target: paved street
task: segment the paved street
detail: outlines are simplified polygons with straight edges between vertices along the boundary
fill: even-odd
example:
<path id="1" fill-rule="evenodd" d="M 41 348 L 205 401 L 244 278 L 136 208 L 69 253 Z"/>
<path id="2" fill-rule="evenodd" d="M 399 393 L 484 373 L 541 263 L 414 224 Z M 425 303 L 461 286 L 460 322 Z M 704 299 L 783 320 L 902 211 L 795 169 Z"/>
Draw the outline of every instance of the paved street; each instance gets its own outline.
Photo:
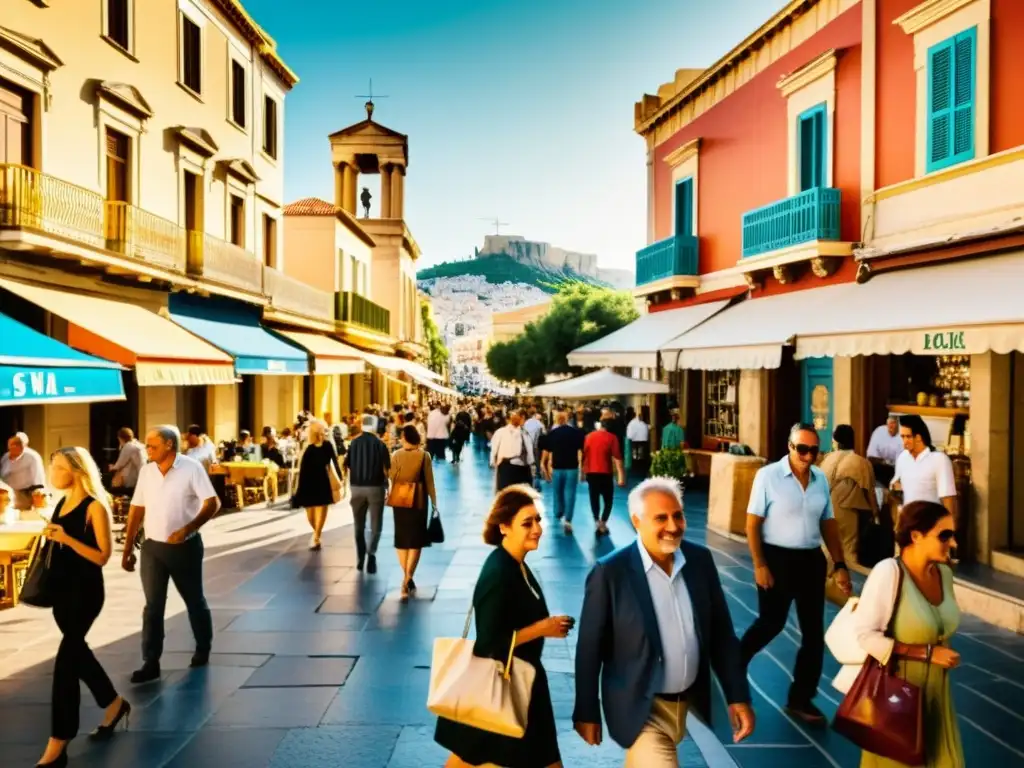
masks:
<path id="1" fill-rule="evenodd" d="M 188 672 L 192 636 L 176 595 L 170 604 L 163 680 L 131 689 L 126 678 L 139 663 L 138 632 L 142 599 L 137 575 L 124 574 L 112 564 L 107 573 L 108 603 L 89 640 L 116 683 L 135 706 L 130 730 L 103 746 L 76 740 L 70 751 L 75 766 L 158 766 L 409 768 L 442 765 L 445 754 L 432 742 L 433 720 L 424 707 L 432 638 L 460 633 L 479 566 L 489 551 L 479 536 L 492 484 L 483 460 L 467 451 L 465 464 L 436 471 L 448 542 L 425 552 L 418 576 L 420 598 L 404 606 L 397 598 L 400 575 L 393 563 L 390 524 L 384 530 L 380 574 L 358 574 L 345 505 L 332 512 L 323 552 L 308 553 L 304 515 L 286 510 L 258 510 L 222 516 L 208 526 L 206 583 L 217 630 L 211 667 Z M 969 765 L 1011 764 L 1024 759 L 1024 639 L 969 619 L 955 643 L 967 664 L 956 673 L 955 689 Z M 750 668 L 759 726 L 749 745 L 723 747 L 697 723 L 680 753 L 682 766 L 753 767 L 784 765 L 852 767 L 860 762 L 854 748 L 828 732 L 813 733 L 791 723 L 781 711 L 799 636 L 794 624 Z M 50 668 L 58 636 L 48 613 L 23 607 L 0 614 L 0 744 L 5 766 L 33 765 L 45 741 L 49 720 Z M 620 491 L 610 539 L 595 545 L 584 493 L 577 498 L 577 535 L 568 538 L 550 527 L 539 551 L 530 558 L 552 610 L 578 616 L 585 573 L 594 558 L 633 538 Z M 566 766 L 621 766 L 621 750 L 611 744 L 590 750 L 571 732 L 573 645 L 570 641 L 548 641 L 545 653 Z M 704 496 L 693 492 L 687 496 L 690 539 L 711 539 L 739 632 L 750 622 L 757 602 L 744 546 L 704 533 Z M 100 713 L 83 690 L 83 731 L 100 720 Z M 819 704 L 831 715 L 840 697 L 824 681 Z M 716 732 L 728 743 L 724 711 L 717 711 Z M 827 661 L 826 674 L 834 674 L 835 664 Z"/>

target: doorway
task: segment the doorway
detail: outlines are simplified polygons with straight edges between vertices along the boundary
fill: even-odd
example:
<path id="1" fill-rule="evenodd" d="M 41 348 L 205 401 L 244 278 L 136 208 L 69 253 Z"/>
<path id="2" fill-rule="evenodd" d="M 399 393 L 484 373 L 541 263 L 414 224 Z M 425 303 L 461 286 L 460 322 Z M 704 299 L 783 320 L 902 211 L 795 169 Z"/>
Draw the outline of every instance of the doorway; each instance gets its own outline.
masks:
<path id="1" fill-rule="evenodd" d="M 254 375 L 242 375 L 240 384 L 238 386 L 238 415 L 239 431 L 243 429 L 250 431 L 255 437 L 259 437 L 259 428 L 256 424 L 256 380 Z"/>
<path id="2" fill-rule="evenodd" d="M 831 447 L 833 424 L 833 358 L 809 358 L 801 361 L 801 395 L 802 411 L 801 420 L 806 423 L 813 424 L 819 437 L 819 443 L 823 452 Z"/>
<path id="3" fill-rule="evenodd" d="M 31 166 L 31 123 L 32 101 L 30 96 L 0 80 L 0 163 L 16 165 Z"/>

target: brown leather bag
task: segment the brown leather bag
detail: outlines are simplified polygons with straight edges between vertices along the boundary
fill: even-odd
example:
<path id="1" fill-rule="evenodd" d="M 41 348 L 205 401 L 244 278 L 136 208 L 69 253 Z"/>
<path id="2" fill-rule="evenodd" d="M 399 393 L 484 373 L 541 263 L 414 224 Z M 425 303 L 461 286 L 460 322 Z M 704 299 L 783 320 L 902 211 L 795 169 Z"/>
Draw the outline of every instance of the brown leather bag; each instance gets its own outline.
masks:
<path id="1" fill-rule="evenodd" d="M 856 679 L 838 709 L 831 728 L 865 751 L 910 766 L 923 766 L 925 762 L 923 707 L 924 692 L 921 688 L 895 675 L 896 660 L 892 658 L 885 666 L 869 655 Z M 893 627 L 901 598 L 904 574 L 900 563 L 896 598 L 886 635 L 893 638 Z M 925 681 L 926 686 L 931 663 L 929 658 Z"/>
<path id="2" fill-rule="evenodd" d="M 385 504 L 395 508 L 412 509 L 417 508 L 417 498 L 420 481 L 424 474 L 424 464 L 426 460 L 426 455 L 424 452 L 418 475 L 418 480 L 411 482 L 393 482 Z"/>

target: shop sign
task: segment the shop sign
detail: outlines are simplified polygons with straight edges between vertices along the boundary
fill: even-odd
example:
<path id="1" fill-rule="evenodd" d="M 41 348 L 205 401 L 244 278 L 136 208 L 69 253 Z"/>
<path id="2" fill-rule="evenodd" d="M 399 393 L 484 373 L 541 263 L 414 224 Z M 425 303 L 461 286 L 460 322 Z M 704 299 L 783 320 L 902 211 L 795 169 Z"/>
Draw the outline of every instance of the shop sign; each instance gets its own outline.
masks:
<path id="1" fill-rule="evenodd" d="M 932 331 L 924 334 L 924 343 L 923 350 L 934 352 L 966 352 L 965 331 Z"/>
<path id="2" fill-rule="evenodd" d="M 19 371 L 12 374 L 12 397 L 16 400 L 28 397 L 36 398 L 49 397 L 57 397 L 61 392 L 58 386 L 57 376 L 54 372 L 38 371 Z"/>

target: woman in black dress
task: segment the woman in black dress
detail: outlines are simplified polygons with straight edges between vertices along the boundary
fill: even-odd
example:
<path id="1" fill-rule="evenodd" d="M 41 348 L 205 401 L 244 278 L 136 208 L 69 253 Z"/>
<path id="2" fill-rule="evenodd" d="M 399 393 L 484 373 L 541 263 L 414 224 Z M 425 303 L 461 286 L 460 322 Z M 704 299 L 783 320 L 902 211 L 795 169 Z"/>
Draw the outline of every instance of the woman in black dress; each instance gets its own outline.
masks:
<path id="1" fill-rule="evenodd" d="M 116 692 L 110 679 L 87 644 L 86 635 L 103 607 L 105 595 L 102 569 L 112 553 L 110 502 L 94 461 L 84 448 L 68 447 L 53 453 L 50 470 L 51 486 L 64 493 L 43 533 L 50 542 L 45 546 L 54 548 L 50 557 L 50 579 L 55 582 L 53 616 L 63 636 L 54 663 L 51 736 L 38 766 L 67 766 L 67 744 L 77 735 L 79 727 L 80 681 L 84 681 L 99 707 L 105 710 L 103 723 L 89 735 L 91 740 L 108 740 L 121 720 L 126 722 L 132 706 Z"/>
<path id="2" fill-rule="evenodd" d="M 330 474 L 333 470 L 340 483 L 344 476 L 339 464 L 336 451 L 331 441 L 326 439 L 327 427 L 324 422 L 316 420 L 309 423 L 308 431 L 309 442 L 302 454 L 299 467 L 298 486 L 292 496 L 291 504 L 293 508 L 305 508 L 308 520 L 313 531 L 310 546 L 310 550 L 317 551 L 321 549 L 321 535 L 326 522 L 328 506 L 335 504 L 331 486 Z"/>
<path id="3" fill-rule="evenodd" d="M 487 732 L 439 717 L 434 740 L 452 753 L 445 768 L 460 768 L 491 763 L 506 768 L 562 768 L 549 684 L 541 660 L 544 638 L 565 638 L 575 622 L 568 616 L 550 616 L 540 586 L 524 562 L 527 553 L 537 549 L 542 533 L 541 516 L 535 505 L 541 496 L 528 485 L 513 485 L 501 491 L 492 505 L 484 531 L 484 541 L 496 547 L 483 564 L 474 592 L 473 601 L 476 626 L 475 656 L 505 661 L 515 632 L 515 657 L 534 665 L 536 672 L 527 718 L 527 727 L 523 738 L 518 739 Z"/>
<path id="4" fill-rule="evenodd" d="M 423 548 L 432 546 L 428 535 L 428 499 L 436 513 L 437 501 L 430 456 L 421 447 L 421 437 L 415 425 L 407 424 L 401 430 L 401 448 L 392 455 L 389 471 L 389 482 L 393 485 L 397 483 L 416 483 L 414 506 L 410 508 L 394 507 L 394 523 L 395 527 L 394 544 L 404 574 L 400 597 L 404 600 L 417 590 L 413 579 Z"/>

